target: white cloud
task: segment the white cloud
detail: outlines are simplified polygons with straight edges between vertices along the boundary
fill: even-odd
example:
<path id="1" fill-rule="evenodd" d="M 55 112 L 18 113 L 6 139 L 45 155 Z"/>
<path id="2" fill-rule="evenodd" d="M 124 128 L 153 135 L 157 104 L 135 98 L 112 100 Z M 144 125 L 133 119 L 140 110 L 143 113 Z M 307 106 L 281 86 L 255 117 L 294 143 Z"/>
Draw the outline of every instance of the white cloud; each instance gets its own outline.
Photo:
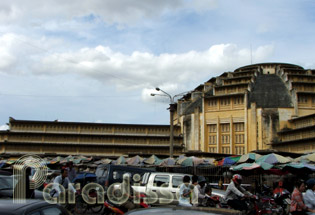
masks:
<path id="1" fill-rule="evenodd" d="M 56 20 L 45 24 L 48 29 L 56 29 L 56 22 L 63 20 L 66 21 L 78 17 L 95 16 L 92 18 L 100 19 L 109 24 L 127 24 L 134 23 L 142 19 L 151 18 L 159 16 L 165 12 L 190 8 L 194 8 L 197 12 L 215 8 L 216 0 L 200 0 L 196 1 L 178 0 L 168 1 L 170 0 L 146 0 L 142 1 L 136 0 L 105 0 L 86 0 L 74 1 L 52 0 L 41 1 L 39 0 L 31 0 L 25 1 L 21 0 L 19 1 L 2 1 L 0 4 L 0 23 L 25 23 L 40 25 L 46 21 L 51 19 Z"/>
<path id="2" fill-rule="evenodd" d="M 3 70 L 7 69 L 10 67 L 15 63 L 16 59 L 13 53 L 12 52 L 11 48 L 13 44 L 12 43 L 12 38 L 8 35 L 2 35 L 4 36 L 0 37 L 0 71 Z"/>
<path id="3" fill-rule="evenodd" d="M 9 129 L 9 126 L 7 125 L 0 125 L 0 131 L 7 130 Z"/>
<path id="4" fill-rule="evenodd" d="M 147 89 L 159 86 L 170 91 L 183 90 L 192 82 L 198 84 L 202 81 L 226 71 L 233 70 L 239 66 L 250 64 L 251 60 L 251 54 L 249 49 L 240 48 L 234 44 L 222 44 L 214 45 L 204 51 L 191 51 L 183 53 L 172 54 L 166 53 L 158 55 L 146 52 L 135 51 L 129 55 L 117 51 L 113 51 L 110 47 L 100 46 L 93 48 L 82 48 L 77 51 L 58 52 L 48 51 L 49 47 L 53 47 L 58 41 L 48 39 L 44 38 L 39 41 L 34 41 L 28 38 L 17 35 L 7 34 L 0 37 L 0 71 L 10 73 L 41 75 L 47 76 L 69 74 L 86 77 L 100 81 L 101 83 L 114 85 L 119 89 Z M 266 45 L 255 48 L 252 53 L 253 63 L 262 62 L 273 55 L 274 45 Z"/>
<path id="5" fill-rule="evenodd" d="M 145 94 L 156 86 L 160 87 L 171 92 L 175 92 L 178 90 L 184 90 L 189 83 L 194 82 L 206 81 L 211 77 L 218 75 L 224 71 L 233 70 L 240 66 L 246 65 L 250 63 L 250 49 L 242 49 L 233 44 L 219 44 L 211 47 L 207 50 L 202 52 L 190 51 L 186 53 L 174 54 L 167 54 L 156 55 L 149 53 L 136 51 L 129 55 L 126 55 L 119 52 L 115 52 L 108 47 L 99 46 L 94 48 L 85 48 L 75 52 L 60 53 L 46 56 L 42 59 L 40 64 L 36 64 L 33 68 L 34 74 L 41 75 L 75 74 L 97 80 L 105 84 L 114 84 L 117 88 L 126 90 L 137 89 L 144 89 Z M 258 62 L 262 62 L 273 54 L 273 45 L 260 46 L 252 52 L 254 63 Z"/>

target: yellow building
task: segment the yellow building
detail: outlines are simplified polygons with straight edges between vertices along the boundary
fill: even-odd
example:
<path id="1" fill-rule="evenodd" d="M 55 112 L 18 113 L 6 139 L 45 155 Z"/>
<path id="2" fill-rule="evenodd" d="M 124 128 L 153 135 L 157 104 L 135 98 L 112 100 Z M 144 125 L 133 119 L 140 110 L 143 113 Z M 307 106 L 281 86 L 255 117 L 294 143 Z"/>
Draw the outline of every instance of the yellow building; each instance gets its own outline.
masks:
<path id="1" fill-rule="evenodd" d="M 279 137 L 279 142 L 271 142 L 272 148 L 280 151 L 297 152 L 315 152 L 315 114 L 299 117 L 289 120 L 288 127 L 283 129 L 278 133 Z"/>
<path id="2" fill-rule="evenodd" d="M 273 147 L 272 143 L 280 142 L 280 136 L 278 132 L 288 127 L 291 119 L 315 113 L 315 70 L 307 70 L 297 65 L 278 63 L 264 63 L 242 67 L 237 69 L 233 72 L 226 72 L 219 76 L 212 78 L 185 96 L 177 102 L 177 119 L 176 123 L 181 126 L 184 139 L 184 144 L 187 151 L 199 151 L 216 153 L 235 154 L 243 154 L 255 150 L 269 149 Z M 286 151 L 291 151 L 282 146 L 281 150 Z M 305 144 L 314 144 L 314 142 Z"/>
<path id="3" fill-rule="evenodd" d="M 65 154 L 74 155 L 78 154 L 92 156 L 113 156 L 128 155 L 129 153 L 146 154 L 165 155 L 169 154 L 170 139 L 170 129 L 169 125 L 151 125 L 129 124 L 82 123 L 78 122 L 46 121 L 17 120 L 10 118 L 9 123 L 9 130 L 0 132 L 0 153 L 13 154 L 24 154 L 28 153 L 41 154 Z M 179 155 L 182 151 L 182 138 L 180 132 L 180 127 L 174 126 L 174 155 Z"/>

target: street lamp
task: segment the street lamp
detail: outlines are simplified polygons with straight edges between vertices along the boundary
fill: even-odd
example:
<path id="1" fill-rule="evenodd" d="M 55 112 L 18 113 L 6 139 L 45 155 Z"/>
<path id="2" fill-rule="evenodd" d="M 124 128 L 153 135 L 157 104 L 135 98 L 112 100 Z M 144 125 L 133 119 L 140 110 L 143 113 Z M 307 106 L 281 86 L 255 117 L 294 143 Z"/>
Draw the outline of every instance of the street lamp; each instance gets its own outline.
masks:
<path id="1" fill-rule="evenodd" d="M 175 97 L 181 96 L 188 92 L 181 93 L 173 96 L 172 96 L 168 93 L 157 87 L 158 88 L 154 88 L 158 91 L 160 91 L 165 94 L 157 94 L 151 93 L 151 96 L 165 96 L 169 98 L 170 100 L 169 108 L 168 108 L 170 112 L 170 157 L 173 158 L 173 151 L 174 139 L 173 122 L 174 115 L 175 109 L 175 105 L 174 101 Z"/>

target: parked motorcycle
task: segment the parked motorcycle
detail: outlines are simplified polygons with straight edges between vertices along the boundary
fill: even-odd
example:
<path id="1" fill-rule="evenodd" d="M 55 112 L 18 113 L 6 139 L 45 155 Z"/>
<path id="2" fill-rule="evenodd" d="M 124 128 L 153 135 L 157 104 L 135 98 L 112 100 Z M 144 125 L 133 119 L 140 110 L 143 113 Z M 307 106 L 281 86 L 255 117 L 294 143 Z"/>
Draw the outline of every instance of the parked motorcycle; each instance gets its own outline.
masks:
<path id="1" fill-rule="evenodd" d="M 290 192 L 288 190 L 284 189 L 283 191 L 278 193 L 274 194 L 274 199 L 276 204 L 282 207 L 283 211 L 283 214 L 286 215 L 290 213 L 290 203 L 291 205 Z"/>
<path id="2" fill-rule="evenodd" d="M 261 197 L 259 197 L 255 195 L 254 195 L 250 198 L 246 199 L 246 202 L 248 206 L 248 213 L 246 214 L 261 215 L 276 215 L 284 213 L 282 207 L 276 204 L 273 198 L 267 196 Z"/>
<path id="3" fill-rule="evenodd" d="M 112 203 L 107 200 L 105 200 L 104 203 L 104 209 L 102 214 L 105 215 L 121 215 L 125 214 L 128 210 L 127 208 L 121 205 L 116 205 Z M 144 198 L 147 196 L 144 194 L 140 194 L 140 202 L 138 206 L 140 208 L 146 208 L 150 207 L 144 200 Z"/>

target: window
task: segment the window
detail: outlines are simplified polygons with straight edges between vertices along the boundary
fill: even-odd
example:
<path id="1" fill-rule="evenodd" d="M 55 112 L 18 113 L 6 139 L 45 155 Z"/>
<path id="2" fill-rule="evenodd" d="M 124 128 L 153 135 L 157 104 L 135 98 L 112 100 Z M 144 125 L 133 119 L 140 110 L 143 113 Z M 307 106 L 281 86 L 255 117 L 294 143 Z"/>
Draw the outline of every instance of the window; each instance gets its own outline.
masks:
<path id="1" fill-rule="evenodd" d="M 209 144 L 216 144 L 217 140 L 216 142 L 216 135 L 211 135 L 213 136 L 209 136 Z"/>
<path id="2" fill-rule="evenodd" d="M 245 152 L 245 148 L 242 146 L 236 146 L 235 149 L 235 154 L 243 155 Z"/>
<path id="3" fill-rule="evenodd" d="M 234 87 L 229 87 L 228 89 L 228 93 L 231 93 L 236 91 L 236 88 Z"/>
<path id="4" fill-rule="evenodd" d="M 230 130 L 230 124 L 228 123 L 224 123 L 226 124 L 222 124 L 220 125 L 221 129 L 221 132 L 229 132 Z"/>
<path id="5" fill-rule="evenodd" d="M 209 147 L 209 152 L 212 153 L 216 153 L 217 152 L 217 148 L 213 147 Z"/>
<path id="6" fill-rule="evenodd" d="M 308 101 L 307 95 L 299 95 L 298 98 L 298 103 L 307 103 Z"/>
<path id="7" fill-rule="evenodd" d="M 169 186 L 168 185 L 170 181 L 170 180 L 169 176 L 165 175 L 157 175 L 154 179 L 154 183 L 153 181 L 154 186 L 159 187 L 163 186 L 161 185 L 165 186 Z"/>
<path id="8" fill-rule="evenodd" d="M 234 123 L 234 131 L 239 132 L 243 132 L 244 130 L 244 123 Z"/>
<path id="9" fill-rule="evenodd" d="M 308 91 L 313 92 L 313 86 L 309 85 L 305 85 L 304 87 L 305 91 Z"/>
<path id="10" fill-rule="evenodd" d="M 222 147 L 222 153 L 226 154 L 230 154 L 230 147 Z"/>
<path id="11" fill-rule="evenodd" d="M 244 134 L 236 134 L 235 137 L 235 143 L 238 144 L 243 144 L 244 142 Z"/>
<path id="12" fill-rule="evenodd" d="M 217 100 L 215 99 L 211 99 L 210 101 L 209 99 L 208 106 L 213 107 L 217 106 Z"/>
<path id="13" fill-rule="evenodd" d="M 218 127 L 214 124 L 212 125 L 207 126 L 209 127 L 209 133 L 216 133 L 217 131 L 216 127 Z"/>
<path id="14" fill-rule="evenodd" d="M 223 135 L 221 136 L 222 144 L 229 144 L 230 142 L 230 135 Z"/>
<path id="15" fill-rule="evenodd" d="M 230 98 L 221 98 L 220 103 L 222 106 L 226 106 L 230 105 Z"/>
<path id="16" fill-rule="evenodd" d="M 244 103 L 244 97 L 240 96 L 241 97 L 235 97 L 234 99 L 234 103 L 235 105 L 239 105 Z"/>
<path id="17" fill-rule="evenodd" d="M 172 187 L 174 188 L 178 188 L 183 182 L 183 181 L 182 177 L 178 176 L 173 176 L 172 181 Z"/>

